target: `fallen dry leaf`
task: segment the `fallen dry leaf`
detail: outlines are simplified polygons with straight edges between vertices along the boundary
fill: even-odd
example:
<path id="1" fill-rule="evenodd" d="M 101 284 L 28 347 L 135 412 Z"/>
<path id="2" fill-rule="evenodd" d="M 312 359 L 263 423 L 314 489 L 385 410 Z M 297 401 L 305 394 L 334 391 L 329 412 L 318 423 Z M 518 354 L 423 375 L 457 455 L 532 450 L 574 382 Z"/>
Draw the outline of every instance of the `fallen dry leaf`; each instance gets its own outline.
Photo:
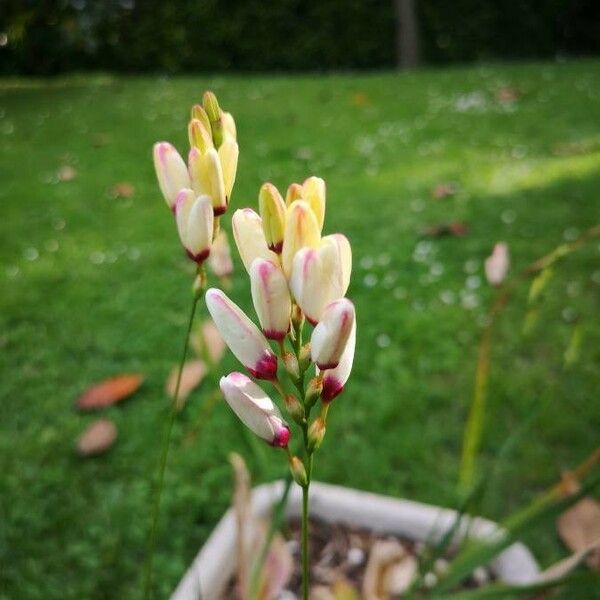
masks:
<path id="1" fill-rule="evenodd" d="M 498 102 L 505 103 L 510 103 L 514 102 L 519 99 L 522 94 L 520 90 L 514 87 L 506 86 L 497 89 L 495 93 L 495 97 Z"/>
<path id="2" fill-rule="evenodd" d="M 94 410 L 106 407 L 117 403 L 128 397 L 138 390 L 145 378 L 140 374 L 124 374 L 106 380 L 91 387 L 82 394 L 76 401 L 76 407 L 81 410 Z"/>
<path id="3" fill-rule="evenodd" d="M 431 191 L 432 198 L 437 199 L 442 199 L 453 196 L 458 192 L 458 186 L 454 183 L 449 182 L 437 184 Z"/>
<path id="4" fill-rule="evenodd" d="M 584 551 L 591 545 L 597 543 L 600 538 L 600 503 L 590 497 L 584 497 L 558 516 L 557 523 L 557 528 L 559 535 L 567 547 L 574 552 Z M 565 491 L 569 496 L 579 491 L 579 484 L 572 473 L 568 472 L 562 475 L 562 484 Z M 589 567 L 596 570 L 600 569 L 600 550 L 596 549 L 587 556 L 586 561 Z"/>
<path id="5" fill-rule="evenodd" d="M 112 186 L 109 192 L 110 196 L 116 199 L 120 198 L 127 199 L 133 197 L 135 193 L 135 187 L 131 183 L 127 182 L 120 182 Z"/>
<path id="6" fill-rule="evenodd" d="M 207 372 L 206 364 L 200 360 L 192 360 L 186 362 L 183 368 L 177 402 L 177 409 L 181 411 L 189 395 L 195 388 L 199 386 Z M 178 368 L 176 365 L 172 370 L 167 380 L 166 387 L 166 393 L 172 398 L 174 398 L 176 388 L 178 372 Z"/>
<path id="7" fill-rule="evenodd" d="M 351 96 L 351 104 L 358 107 L 363 107 L 369 104 L 369 98 L 367 94 L 363 92 L 357 92 Z"/>
<path id="8" fill-rule="evenodd" d="M 57 175 L 60 182 L 67 182 L 73 180 L 77 176 L 77 172 L 73 166 L 67 165 L 63 165 L 59 170 Z"/>
<path id="9" fill-rule="evenodd" d="M 103 453 L 109 449 L 114 443 L 117 437 L 117 429 L 114 423 L 107 419 L 100 419 L 95 421 L 89 426 L 85 430 L 78 439 L 77 444 L 77 451 L 82 456 L 95 456 Z"/>
<path id="10" fill-rule="evenodd" d="M 463 222 L 457 221 L 456 222 L 437 224 L 427 226 L 422 232 L 424 236 L 431 237 L 439 237 L 446 236 L 463 237 L 469 233 L 469 226 Z"/>
<path id="11" fill-rule="evenodd" d="M 106 133 L 97 133 L 92 136 L 92 145 L 96 147 L 101 147 L 106 145 L 111 142 L 111 136 Z"/>

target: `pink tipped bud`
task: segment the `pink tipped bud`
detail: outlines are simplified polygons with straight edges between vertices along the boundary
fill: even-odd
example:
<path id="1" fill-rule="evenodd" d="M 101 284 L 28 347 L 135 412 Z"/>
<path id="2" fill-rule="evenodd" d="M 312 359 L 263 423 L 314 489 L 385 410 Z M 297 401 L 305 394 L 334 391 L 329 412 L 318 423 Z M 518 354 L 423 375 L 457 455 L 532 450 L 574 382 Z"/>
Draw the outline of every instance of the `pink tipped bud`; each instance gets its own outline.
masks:
<path id="1" fill-rule="evenodd" d="M 277 370 L 277 359 L 264 336 L 256 326 L 235 303 L 230 300 L 221 290 L 211 288 L 206 293 L 205 297 L 207 307 L 223 339 L 236 357 L 250 372 L 254 376 L 260 379 L 272 380 L 276 378 Z"/>
<path id="2" fill-rule="evenodd" d="M 319 323 L 313 331 L 311 339 L 311 358 L 321 370 L 332 369 L 337 367 L 348 342 L 355 320 L 354 306 L 350 300 L 343 298 L 330 303 L 326 308 Z"/>
<path id="3" fill-rule="evenodd" d="M 325 403 L 329 403 L 342 392 L 351 372 L 353 363 L 356 341 L 356 321 L 354 321 L 354 325 L 344 351 L 336 369 L 326 370 L 323 374 L 321 400 Z"/>
<path id="4" fill-rule="evenodd" d="M 271 445 L 278 447 L 287 447 L 290 436 L 290 431 L 279 410 L 268 395 L 260 387 L 244 374 L 238 372 L 234 372 L 220 379 L 220 387 L 226 401 L 238 417 L 251 431 Z"/>
<path id="5" fill-rule="evenodd" d="M 318 250 L 311 248 L 304 248 L 295 255 L 290 283 L 290 287 L 296 301 L 309 321 L 314 325 L 318 322 L 327 304 L 342 297 L 345 291 L 345 275 L 341 259 L 341 254 L 337 243 L 329 237 L 324 239 Z"/>
<path id="6" fill-rule="evenodd" d="M 279 267 L 267 260 L 258 258 L 253 261 L 250 269 L 251 289 L 253 303 L 263 331 L 267 338 L 275 340 L 283 340 L 290 328 L 291 300 L 286 279 Z"/>
<path id="7" fill-rule="evenodd" d="M 191 188 L 190 177 L 185 163 L 175 148 L 169 142 L 161 142 L 154 145 L 153 152 L 153 157 L 155 169 L 160 189 L 169 207 L 173 209 L 178 192 L 183 188 Z"/>
<path id="8" fill-rule="evenodd" d="M 201 263 L 209 256 L 211 247 L 214 217 L 210 198 L 204 195 L 197 198 L 191 189 L 182 189 L 177 195 L 174 207 L 177 227 L 180 239 L 189 257 L 197 263 Z"/>
<path id="9" fill-rule="evenodd" d="M 500 242 L 494 246 L 491 256 L 486 259 L 485 264 L 485 269 L 486 277 L 489 283 L 494 286 L 498 286 L 505 280 L 510 264 L 509 253 L 507 244 Z"/>
<path id="10" fill-rule="evenodd" d="M 246 208 L 236 210 L 232 218 L 232 227 L 235 241 L 242 261 L 247 271 L 250 272 L 251 263 L 257 258 L 267 259 L 275 264 L 279 263 L 277 254 L 269 249 L 264 235 L 261 217 L 252 209 Z"/>

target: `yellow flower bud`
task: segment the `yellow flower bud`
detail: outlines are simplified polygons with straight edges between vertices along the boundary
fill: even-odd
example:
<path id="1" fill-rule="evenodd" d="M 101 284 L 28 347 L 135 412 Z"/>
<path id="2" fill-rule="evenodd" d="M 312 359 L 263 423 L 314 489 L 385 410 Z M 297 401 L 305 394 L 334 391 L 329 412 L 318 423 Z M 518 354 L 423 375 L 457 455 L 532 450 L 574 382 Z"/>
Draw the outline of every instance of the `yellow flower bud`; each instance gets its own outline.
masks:
<path id="1" fill-rule="evenodd" d="M 221 111 L 215 94 L 210 91 L 206 91 L 203 96 L 203 105 L 210 122 L 213 140 L 215 147 L 219 148 L 223 141 L 223 126 L 221 116 Z"/>
<path id="2" fill-rule="evenodd" d="M 292 266 L 296 253 L 303 248 L 307 247 L 312 248 L 317 248 L 320 243 L 320 232 L 316 218 L 309 205 L 305 201 L 297 200 L 290 205 L 287 209 L 284 242 L 282 250 L 282 264 L 284 272 L 288 278 L 291 276 Z"/>
<path id="3" fill-rule="evenodd" d="M 269 248 L 277 253 L 281 253 L 284 235 L 286 214 L 286 208 L 282 198 L 276 187 L 270 183 L 265 183 L 261 188 L 259 194 L 259 210 L 262 220 L 262 224 L 266 240 Z"/>
<path id="4" fill-rule="evenodd" d="M 289 206 L 296 200 L 302 199 L 303 190 L 301 185 L 297 183 L 293 183 L 287 188 L 286 199 L 286 206 L 290 207 Z"/>
<path id="5" fill-rule="evenodd" d="M 320 231 L 322 230 L 325 216 L 325 208 L 326 188 L 324 180 L 318 177 L 312 176 L 305 180 L 302 186 L 302 199 L 308 203 L 316 216 Z"/>
<path id="6" fill-rule="evenodd" d="M 205 153 L 209 149 L 214 148 L 210 126 L 207 128 L 200 119 L 192 119 L 188 125 L 188 134 L 190 146 L 198 149 L 201 153 Z"/>
<path id="7" fill-rule="evenodd" d="M 237 142 L 237 134 L 236 125 L 233 116 L 228 112 L 222 111 L 221 115 L 221 119 L 223 127 L 223 135 L 225 140 L 230 139 Z"/>
<path id="8" fill-rule="evenodd" d="M 191 119 L 195 119 L 200 121 L 204 127 L 208 132 L 211 132 L 210 120 L 206 112 L 202 106 L 197 104 L 192 107 L 191 115 Z"/>
<path id="9" fill-rule="evenodd" d="M 236 178 L 239 150 L 237 142 L 233 139 L 228 138 L 224 140 L 218 150 L 218 153 L 221 164 L 225 190 L 226 199 L 228 204 L 230 200 L 232 191 Z"/>

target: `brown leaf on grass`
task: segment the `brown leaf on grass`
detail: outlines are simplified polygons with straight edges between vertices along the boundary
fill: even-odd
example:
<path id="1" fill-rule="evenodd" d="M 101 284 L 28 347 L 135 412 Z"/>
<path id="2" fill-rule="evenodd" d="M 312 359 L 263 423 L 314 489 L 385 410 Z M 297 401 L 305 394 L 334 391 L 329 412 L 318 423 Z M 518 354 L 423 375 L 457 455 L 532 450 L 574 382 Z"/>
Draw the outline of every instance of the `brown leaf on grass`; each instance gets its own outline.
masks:
<path id="1" fill-rule="evenodd" d="M 463 237 L 469 233 L 469 227 L 466 223 L 459 221 L 449 223 L 434 224 L 424 228 L 422 234 L 428 237 L 440 237 L 444 236 Z"/>
<path id="2" fill-rule="evenodd" d="M 76 401 L 76 407 L 81 410 L 94 410 L 103 408 L 118 403 L 136 392 L 144 381 L 144 377 L 140 374 L 124 374 L 106 380 L 94 385 L 84 392 Z"/>
<path id="3" fill-rule="evenodd" d="M 92 145 L 95 147 L 101 147 L 109 144 L 112 138 L 109 134 L 105 133 L 97 133 L 92 136 Z"/>
<path id="4" fill-rule="evenodd" d="M 78 439 L 76 446 L 78 453 L 82 456 L 96 456 L 105 452 L 113 445 L 117 437 L 117 429 L 114 423 L 107 419 L 100 419 L 95 421 L 85 429 Z"/>
<path id="5" fill-rule="evenodd" d="M 498 88 L 495 93 L 495 98 L 498 102 L 505 103 L 512 103 L 516 101 L 521 97 L 522 93 L 518 88 L 507 86 L 503 86 L 505 87 Z"/>
<path id="6" fill-rule="evenodd" d="M 458 187 L 455 183 L 451 182 L 446 182 L 438 184 L 431 190 L 431 194 L 432 198 L 437 199 L 444 199 L 455 195 L 458 191 Z"/>
<path id="7" fill-rule="evenodd" d="M 117 199 L 121 198 L 126 199 L 133 197 L 135 193 L 135 187 L 131 183 L 127 182 L 119 182 L 112 186 L 109 191 L 109 195 L 113 198 Z"/>
<path id="8" fill-rule="evenodd" d="M 600 538 L 600 503 L 590 497 L 584 497 L 558 516 L 556 527 L 560 537 L 568 548 L 574 552 L 580 552 L 585 550 L 591 545 L 597 543 Z M 567 472 L 560 477 L 563 488 L 569 496 L 579 491 L 579 483 L 573 473 Z M 596 549 L 587 556 L 586 561 L 589 567 L 596 570 L 600 570 L 600 550 Z"/>
<path id="9" fill-rule="evenodd" d="M 200 360 L 192 360 L 186 362 L 183 368 L 177 403 L 177 409 L 181 410 L 191 392 L 200 385 L 207 372 L 206 364 Z M 178 366 L 175 366 L 170 373 L 166 383 L 166 393 L 172 398 L 174 398 L 176 388 L 178 372 Z"/>
<path id="10" fill-rule="evenodd" d="M 356 92 L 351 97 L 351 104 L 358 107 L 364 107 L 370 103 L 369 97 L 366 93 L 362 92 Z"/>
<path id="11" fill-rule="evenodd" d="M 226 349 L 226 345 L 212 319 L 206 319 L 193 332 L 191 338 L 191 345 L 193 350 L 199 357 L 204 359 L 213 365 L 217 365 L 220 361 Z"/>
<path id="12" fill-rule="evenodd" d="M 58 180 L 62 182 L 66 182 L 71 181 L 76 178 L 77 172 L 75 168 L 70 165 L 63 165 L 59 170 L 57 174 Z"/>

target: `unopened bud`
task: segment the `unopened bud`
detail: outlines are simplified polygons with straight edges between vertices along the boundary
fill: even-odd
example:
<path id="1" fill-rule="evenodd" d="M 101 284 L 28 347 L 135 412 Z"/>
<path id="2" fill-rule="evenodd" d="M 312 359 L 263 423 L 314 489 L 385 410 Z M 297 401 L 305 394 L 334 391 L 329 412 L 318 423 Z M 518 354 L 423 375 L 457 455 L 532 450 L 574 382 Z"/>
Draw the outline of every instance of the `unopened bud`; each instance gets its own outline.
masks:
<path id="1" fill-rule="evenodd" d="M 312 407 L 316 402 L 320 396 L 322 392 L 323 388 L 323 381 L 321 376 L 317 376 L 310 381 L 307 386 L 305 395 L 306 401 L 307 406 Z"/>
<path id="2" fill-rule="evenodd" d="M 287 188 L 286 199 L 286 206 L 289 206 L 296 200 L 302 199 L 303 189 L 301 185 L 297 183 L 293 183 Z"/>
<path id="3" fill-rule="evenodd" d="M 296 456 L 291 457 L 289 462 L 290 468 L 291 473 L 296 483 L 302 487 L 306 487 L 308 484 L 308 480 L 306 471 L 303 462 Z"/>
<path id="4" fill-rule="evenodd" d="M 285 352 L 282 357 L 286 371 L 295 380 L 299 379 L 300 374 L 299 365 L 298 361 L 295 355 L 291 352 Z"/>
<path id="5" fill-rule="evenodd" d="M 272 183 L 265 183 L 261 188 L 259 194 L 259 207 L 265 238 L 270 249 L 277 253 L 281 253 L 283 242 L 286 214 L 285 204 L 277 188 Z"/>
<path id="6" fill-rule="evenodd" d="M 203 107 L 207 114 L 210 122 L 213 140 L 215 147 L 219 147 L 223 140 L 223 127 L 221 117 L 221 111 L 216 97 L 214 93 L 210 91 L 206 91 L 203 96 Z"/>
<path id="7" fill-rule="evenodd" d="M 199 120 L 207 131 L 211 131 L 210 120 L 204 108 L 199 104 L 192 106 L 191 117 L 193 119 Z"/>
<path id="8" fill-rule="evenodd" d="M 303 372 L 307 369 L 310 363 L 311 357 L 311 351 L 310 342 L 307 342 L 301 349 L 299 355 L 299 363 L 300 371 Z"/>
<path id="9" fill-rule="evenodd" d="M 190 146 L 197 148 L 201 153 L 205 153 L 209 149 L 214 147 L 213 144 L 210 124 L 208 124 L 208 128 L 200 119 L 193 119 L 189 122 L 188 129 L 188 134 Z"/>
<path id="10" fill-rule="evenodd" d="M 285 397 L 285 403 L 286 409 L 288 413 L 297 424 L 303 424 L 305 420 L 305 415 L 304 410 L 299 400 L 295 396 L 291 394 L 287 394 Z"/>
<path id="11" fill-rule="evenodd" d="M 314 422 L 310 426 L 308 432 L 308 452 L 312 453 L 319 448 L 324 438 L 326 432 L 326 428 L 324 420 L 320 417 L 317 417 Z"/>

